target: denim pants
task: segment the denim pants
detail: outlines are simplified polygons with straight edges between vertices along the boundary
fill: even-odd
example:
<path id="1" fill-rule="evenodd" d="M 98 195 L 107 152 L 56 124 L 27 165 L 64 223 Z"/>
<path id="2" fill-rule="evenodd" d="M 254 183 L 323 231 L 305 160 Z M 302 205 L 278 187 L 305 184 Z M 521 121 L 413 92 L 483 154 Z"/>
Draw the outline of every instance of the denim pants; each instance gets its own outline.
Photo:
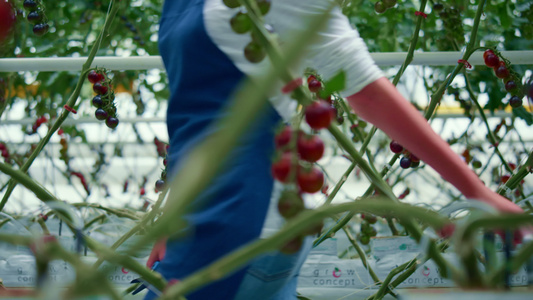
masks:
<path id="1" fill-rule="evenodd" d="M 293 300 L 297 299 L 296 287 L 297 288 L 299 272 L 311 249 L 314 238 L 309 236 L 304 239 L 302 247 L 299 252 L 292 254 L 284 254 L 278 251 L 272 252 L 258 257 L 251 262 L 233 300 Z M 149 290 L 144 299 L 154 299 L 158 297 Z M 229 299 L 220 299 L 223 300 L 231 300 Z"/>
<path id="2" fill-rule="evenodd" d="M 313 237 L 306 237 L 300 251 L 293 254 L 284 254 L 278 251 L 261 256 L 252 261 L 238 290 L 234 300 L 293 300 L 297 299 L 297 295 L 296 291 L 298 280 L 299 271 L 306 259 L 312 247 Z"/>

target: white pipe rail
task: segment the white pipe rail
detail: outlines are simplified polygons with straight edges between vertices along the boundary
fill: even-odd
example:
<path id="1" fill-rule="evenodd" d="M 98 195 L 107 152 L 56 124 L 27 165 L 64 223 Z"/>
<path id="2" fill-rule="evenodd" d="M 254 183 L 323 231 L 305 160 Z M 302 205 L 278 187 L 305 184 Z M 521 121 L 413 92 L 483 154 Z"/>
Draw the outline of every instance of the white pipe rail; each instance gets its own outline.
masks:
<path id="1" fill-rule="evenodd" d="M 15 72 L 32 71 L 45 72 L 68 71 L 80 71 L 88 57 L 51 57 L 49 58 L 8 58 L 0 59 L 0 72 Z M 165 70 L 160 56 L 113 57 L 105 56 L 107 57 L 95 57 L 92 67 L 103 67 L 113 70 L 147 70 L 154 69 Z M 415 52 L 411 65 L 441 66 L 448 65 L 456 65 L 463 54 L 462 52 Z M 404 61 L 407 54 L 406 52 L 390 52 L 388 53 L 372 53 L 371 55 L 378 65 L 385 66 L 401 65 Z M 502 55 L 508 59 L 514 64 L 519 65 L 533 64 L 533 51 L 502 51 Z M 483 65 L 482 50 L 473 54 L 468 62 L 472 65 Z"/>
<path id="2" fill-rule="evenodd" d="M 142 117 L 138 117 L 120 118 L 120 124 L 166 124 L 166 117 Z M 63 122 L 63 125 L 70 126 L 70 125 L 87 124 L 102 124 L 102 121 L 97 120 L 93 117 L 82 117 L 75 119 L 71 118 L 67 119 Z M 1 120 L 0 126 L 6 126 L 23 125 L 21 126 L 31 125 L 35 123 L 35 118 L 25 118 L 21 119 L 11 119 Z M 458 113 L 440 113 L 434 116 L 435 119 L 448 119 L 469 118 L 462 114 Z M 513 114 L 507 112 L 500 111 L 490 114 L 486 117 L 491 118 L 496 118 L 500 119 L 502 118 L 513 117 Z M 475 116 L 480 116 L 476 111 Z"/>

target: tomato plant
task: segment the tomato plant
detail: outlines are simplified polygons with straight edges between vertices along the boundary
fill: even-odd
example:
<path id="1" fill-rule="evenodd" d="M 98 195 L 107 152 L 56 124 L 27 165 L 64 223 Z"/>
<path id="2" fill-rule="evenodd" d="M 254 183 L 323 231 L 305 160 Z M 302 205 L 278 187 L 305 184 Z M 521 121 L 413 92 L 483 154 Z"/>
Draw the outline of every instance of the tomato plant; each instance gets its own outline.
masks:
<path id="1" fill-rule="evenodd" d="M 96 226 L 121 221 L 134 230 L 116 242 L 123 242 L 132 234 L 149 244 L 162 231 L 157 222 L 161 203 L 172 183 L 167 180 L 167 139 L 163 123 L 169 93 L 166 74 L 158 70 L 112 70 L 89 65 L 76 70 L 4 72 L 0 66 L 0 149 L 2 156 L 0 184 L 0 211 L 27 221 L 27 227 L 36 226 L 46 234 L 48 221 L 58 218 L 76 234 L 85 234 Z M 531 64 L 513 61 L 514 50 L 533 51 L 533 5 L 527 1 L 379 1 L 339 1 L 342 11 L 356 28 L 371 52 L 408 52 L 402 66 L 382 66 L 383 71 L 486 184 L 529 212 L 533 211 L 531 181 L 532 117 L 531 110 L 533 91 Z M 382 135 L 352 112 L 339 93 L 342 80 L 325 80 L 312 69 L 302 74 L 304 85 L 299 87 L 301 110 L 276 136 L 274 142 L 280 158 L 272 163 L 272 177 L 285 185 L 285 192 L 277 206 L 282 215 L 313 227 L 323 218 L 304 208 L 301 192 L 313 194 L 323 206 L 316 211 L 334 219 L 336 225 L 323 228 L 320 242 L 343 227 L 352 248 L 359 249 L 364 256 L 373 237 L 394 234 L 409 234 L 415 237 L 422 226 L 445 238 L 453 237 L 462 253 L 473 254 L 471 230 L 478 224 L 467 216 L 458 222 L 429 213 L 453 205 L 458 199 L 457 192 L 402 146 Z M 0 63 L 4 59 L 83 57 L 88 61 L 97 56 L 135 56 L 158 55 L 157 36 L 163 0 L 117 1 L 64 1 L 0 0 Z M 243 8 L 229 21 L 236 34 L 252 33 L 252 41 L 242 50 L 249 61 L 256 63 L 265 60 L 269 48 L 254 29 L 254 19 Z M 437 51 L 456 51 L 459 62 L 446 65 L 410 65 L 418 53 Z M 268 242 L 289 253 L 297 251 L 302 245 L 302 233 L 293 225 Z M 134 269 L 162 289 L 165 283 L 137 264 L 119 259 L 110 248 L 106 258 Z M 41 248 L 43 258 L 72 258 L 52 240 Z M 216 163 L 225 143 L 201 152 L 211 159 L 190 160 L 202 166 L 205 161 Z M 22 203 L 28 198 L 14 182 L 13 177 L 25 183 L 43 202 Z M 529 222 L 524 216 L 513 220 L 482 215 L 483 222 L 511 225 Z M 428 255 L 446 269 L 437 247 L 442 245 L 428 235 Z M 72 209 L 84 217 L 81 224 L 72 225 L 76 218 L 51 201 L 66 200 Z M 400 283 L 381 284 L 385 278 L 373 279 L 379 287 L 375 300 Z M 380 197 L 393 198 L 404 202 L 376 209 Z M 268 14 L 271 1 L 257 1 L 260 14 Z M 0 236 L 0 240 L 31 245 L 33 241 Z M 248 93 L 245 104 L 259 102 L 262 95 Z M 224 5 L 235 8 L 243 5 L 241 1 L 223 0 Z M 464 284 L 487 284 L 489 280 L 476 282 L 473 277 L 465 277 Z M 417 214 L 412 228 L 401 216 Z M 169 229 L 184 225 L 162 218 Z M 97 245 L 86 235 L 86 247 L 97 250 Z M 422 213 L 415 205 L 428 206 L 430 212 Z M 394 270 L 403 275 L 415 270 L 407 268 Z M 265 31 L 275 34 L 275 27 L 266 26 Z M 194 182 L 181 191 L 197 188 Z M 250 116 L 243 108 L 237 116 Z M 0 227 L 12 221 L 0 219 Z M 463 262 L 477 261 L 465 255 Z M 502 275 L 493 269 L 492 279 Z M 376 202 L 351 201 L 357 198 Z M 191 161 L 190 173 L 196 171 Z"/>

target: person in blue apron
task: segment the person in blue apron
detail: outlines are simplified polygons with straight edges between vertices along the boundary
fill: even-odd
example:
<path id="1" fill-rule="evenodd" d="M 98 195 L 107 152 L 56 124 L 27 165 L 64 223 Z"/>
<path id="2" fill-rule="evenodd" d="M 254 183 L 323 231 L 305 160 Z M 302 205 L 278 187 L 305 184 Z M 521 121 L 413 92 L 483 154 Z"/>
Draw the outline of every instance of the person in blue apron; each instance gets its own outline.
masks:
<path id="1" fill-rule="evenodd" d="M 167 279 L 182 279 L 253 240 L 267 237 L 282 227 L 283 221 L 276 209 L 276 202 L 282 188 L 281 184 L 273 180 L 270 170 L 274 146 L 274 130 L 282 121 L 287 120 L 295 113 L 297 103 L 281 93 L 270 98 L 269 106 L 241 139 L 239 144 L 226 160 L 224 169 L 195 201 L 193 211 L 186 216 L 188 234 L 185 238 L 157 243 L 148 262 L 160 261 L 156 270 Z M 259 74 L 267 68 L 268 58 L 257 64 L 246 61 L 243 50 L 250 41 L 250 34 L 238 34 L 232 31 L 229 21 L 240 9 L 227 7 L 222 0 L 169 0 L 164 3 L 159 32 L 159 48 L 168 76 L 171 97 L 168 104 L 167 123 L 170 142 L 167 167 L 170 175 L 178 168 L 179 160 L 198 142 L 212 133 L 211 123 L 221 118 L 227 101 L 245 76 Z M 334 8 L 315 42 L 305 52 L 302 67 L 314 68 L 325 80 L 343 70 L 346 74 L 346 89 L 340 93 L 360 117 L 371 122 L 439 172 L 444 178 L 452 183 L 468 198 L 484 200 L 502 210 L 521 212 L 520 208 L 489 190 L 468 167 L 431 128 L 423 117 L 414 109 L 385 77 L 369 55 L 366 45 L 338 7 Z M 256 299 L 296 299 L 297 274 L 310 248 L 310 238 L 298 253 L 288 255 L 277 252 L 262 256 L 224 279 L 212 283 L 188 295 L 186 299 Z M 326 11 L 334 0 L 272 0 L 270 10 L 265 16 L 265 23 L 271 25 L 281 43 L 298 33 L 309 18 Z M 152 299 L 157 296 L 150 291 L 145 299 Z"/>

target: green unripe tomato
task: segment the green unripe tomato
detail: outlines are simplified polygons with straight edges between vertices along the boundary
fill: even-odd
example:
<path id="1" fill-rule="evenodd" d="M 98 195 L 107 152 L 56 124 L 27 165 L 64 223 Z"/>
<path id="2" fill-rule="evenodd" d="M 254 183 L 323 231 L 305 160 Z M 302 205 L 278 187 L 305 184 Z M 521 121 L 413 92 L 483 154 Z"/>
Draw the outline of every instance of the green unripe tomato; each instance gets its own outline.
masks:
<path id="1" fill-rule="evenodd" d="M 386 8 L 391 8 L 395 6 L 397 2 L 397 0 L 382 0 L 382 1 Z"/>
<path id="2" fill-rule="evenodd" d="M 375 7 L 374 8 L 376 12 L 376 13 L 380 14 L 385 12 L 387 8 L 383 2 L 381 1 L 379 1 L 375 3 Z"/>
<path id="3" fill-rule="evenodd" d="M 230 24 L 233 31 L 239 34 L 243 34 L 251 30 L 252 26 L 252 22 L 248 14 L 241 12 L 239 12 L 233 16 L 230 20 Z"/>
<path id="4" fill-rule="evenodd" d="M 240 2 L 237 0 L 223 0 L 223 2 L 227 7 L 232 8 L 236 8 L 240 6 Z"/>

